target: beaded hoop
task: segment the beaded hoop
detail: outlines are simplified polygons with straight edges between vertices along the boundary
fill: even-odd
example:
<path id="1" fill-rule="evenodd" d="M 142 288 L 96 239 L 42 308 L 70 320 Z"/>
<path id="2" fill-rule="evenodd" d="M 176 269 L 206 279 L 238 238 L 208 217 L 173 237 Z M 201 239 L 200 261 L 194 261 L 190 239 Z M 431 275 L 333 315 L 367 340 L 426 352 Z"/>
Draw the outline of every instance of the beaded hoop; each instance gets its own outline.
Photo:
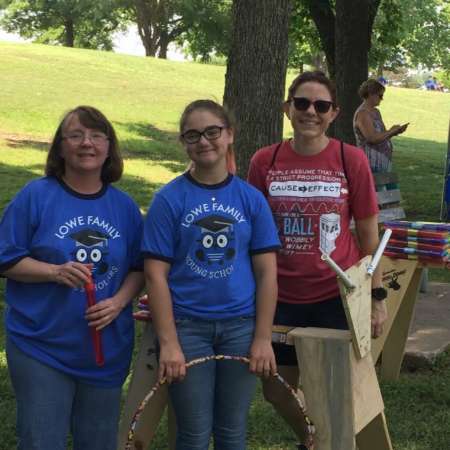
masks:
<path id="1" fill-rule="evenodd" d="M 157 381 L 142 401 L 134 414 L 129 428 L 127 441 L 125 446 L 125 450 L 132 450 L 132 442 L 133 444 L 135 430 L 140 416 L 148 403 L 158 390 L 162 386 L 168 381 L 164 378 Z M 306 448 L 312 448 L 313 442 L 313 436 L 315 432 L 314 426 L 306 414 L 306 409 L 295 390 L 289 385 L 279 373 L 271 375 L 286 388 L 295 399 L 305 419 L 307 430 L 307 437 Z M 203 357 L 192 360 L 186 364 L 186 370 L 196 365 L 212 360 L 231 360 L 249 364 L 250 360 L 246 357 L 239 356 L 219 355 L 211 355 L 213 356 Z"/>

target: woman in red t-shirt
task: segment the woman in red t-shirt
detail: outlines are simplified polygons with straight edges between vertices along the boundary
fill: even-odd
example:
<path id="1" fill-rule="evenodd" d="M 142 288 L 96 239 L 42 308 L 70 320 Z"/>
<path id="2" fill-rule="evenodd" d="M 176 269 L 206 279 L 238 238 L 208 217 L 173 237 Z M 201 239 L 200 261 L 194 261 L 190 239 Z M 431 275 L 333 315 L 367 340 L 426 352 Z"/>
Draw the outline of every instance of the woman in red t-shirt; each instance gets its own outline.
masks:
<path id="1" fill-rule="evenodd" d="M 277 257 L 279 294 L 275 323 L 279 325 L 348 329 L 335 274 L 321 258 L 322 253 L 328 254 L 344 270 L 356 263 L 362 256 L 373 253 L 378 245 L 377 198 L 367 158 L 362 150 L 328 137 L 325 132 L 338 114 L 335 90 L 330 80 L 321 72 L 305 72 L 294 79 L 289 89 L 284 111 L 292 124 L 294 135 L 292 139 L 260 149 L 251 159 L 248 181 L 262 191 L 268 200 L 278 227 L 282 248 Z M 264 383 L 264 393 L 266 398 L 294 429 L 300 438 L 305 434 L 299 418 L 300 410 L 296 404 L 277 383 L 267 379 Z M 299 375 L 294 347 L 274 344 L 279 373 L 293 386 L 297 387 Z M 372 311 L 372 333 L 375 338 L 382 333 L 382 325 L 387 316 L 385 302 L 374 299 Z M 376 272 L 373 277 L 373 287 L 382 287 L 381 272 Z M 350 232 L 350 220 L 354 218 L 356 237 Z"/>

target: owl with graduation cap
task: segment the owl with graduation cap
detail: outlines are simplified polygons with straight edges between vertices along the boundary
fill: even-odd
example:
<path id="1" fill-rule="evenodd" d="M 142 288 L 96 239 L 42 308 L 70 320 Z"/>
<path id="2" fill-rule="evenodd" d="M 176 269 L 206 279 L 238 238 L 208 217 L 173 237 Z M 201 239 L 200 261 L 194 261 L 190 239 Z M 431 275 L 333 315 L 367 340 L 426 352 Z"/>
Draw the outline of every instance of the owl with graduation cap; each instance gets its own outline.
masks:
<path id="1" fill-rule="evenodd" d="M 233 224 L 236 223 L 236 220 L 218 215 L 211 215 L 194 222 L 201 230 L 201 235 L 197 242 L 199 242 L 199 247 L 195 253 L 198 260 L 210 264 L 217 263 L 221 265 L 227 260 L 232 259 L 235 254 L 235 249 L 232 247 L 234 239 L 234 233 Z"/>
<path id="2" fill-rule="evenodd" d="M 108 253 L 108 236 L 105 234 L 93 229 L 84 229 L 68 236 L 75 241 L 75 249 L 73 254 L 75 261 L 85 264 L 93 264 L 92 273 L 99 275 L 105 274 L 109 266 L 106 260 Z"/>

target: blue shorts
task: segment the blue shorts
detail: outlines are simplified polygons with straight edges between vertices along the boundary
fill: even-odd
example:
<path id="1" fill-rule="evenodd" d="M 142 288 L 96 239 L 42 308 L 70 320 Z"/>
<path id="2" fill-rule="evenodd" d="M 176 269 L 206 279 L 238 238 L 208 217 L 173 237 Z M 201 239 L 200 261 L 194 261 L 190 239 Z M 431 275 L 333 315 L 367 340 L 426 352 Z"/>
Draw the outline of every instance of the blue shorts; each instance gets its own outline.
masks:
<path id="1" fill-rule="evenodd" d="M 299 327 L 310 327 L 340 329 L 348 329 L 348 325 L 341 299 L 340 296 L 315 303 L 299 304 L 295 304 L 278 302 L 274 319 L 274 324 Z M 297 366 L 297 358 L 294 346 L 274 342 L 273 347 L 278 365 L 293 366 Z"/>

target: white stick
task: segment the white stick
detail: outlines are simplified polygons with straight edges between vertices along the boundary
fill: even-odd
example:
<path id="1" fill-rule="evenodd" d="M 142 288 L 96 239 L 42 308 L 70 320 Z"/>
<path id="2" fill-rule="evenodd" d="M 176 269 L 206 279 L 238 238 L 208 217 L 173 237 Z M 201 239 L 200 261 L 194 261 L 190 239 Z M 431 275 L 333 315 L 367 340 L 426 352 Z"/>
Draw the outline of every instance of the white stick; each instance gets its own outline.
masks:
<path id="1" fill-rule="evenodd" d="M 355 286 L 349 278 L 348 276 L 336 263 L 328 254 L 322 253 L 321 259 L 326 262 L 342 281 L 346 288 L 350 289 L 354 289 L 356 287 Z"/>
<path id="2" fill-rule="evenodd" d="M 371 276 L 372 276 L 377 267 L 387 244 L 392 233 L 392 229 L 386 229 L 383 236 L 373 257 L 370 263 L 367 268 L 367 273 Z"/>

